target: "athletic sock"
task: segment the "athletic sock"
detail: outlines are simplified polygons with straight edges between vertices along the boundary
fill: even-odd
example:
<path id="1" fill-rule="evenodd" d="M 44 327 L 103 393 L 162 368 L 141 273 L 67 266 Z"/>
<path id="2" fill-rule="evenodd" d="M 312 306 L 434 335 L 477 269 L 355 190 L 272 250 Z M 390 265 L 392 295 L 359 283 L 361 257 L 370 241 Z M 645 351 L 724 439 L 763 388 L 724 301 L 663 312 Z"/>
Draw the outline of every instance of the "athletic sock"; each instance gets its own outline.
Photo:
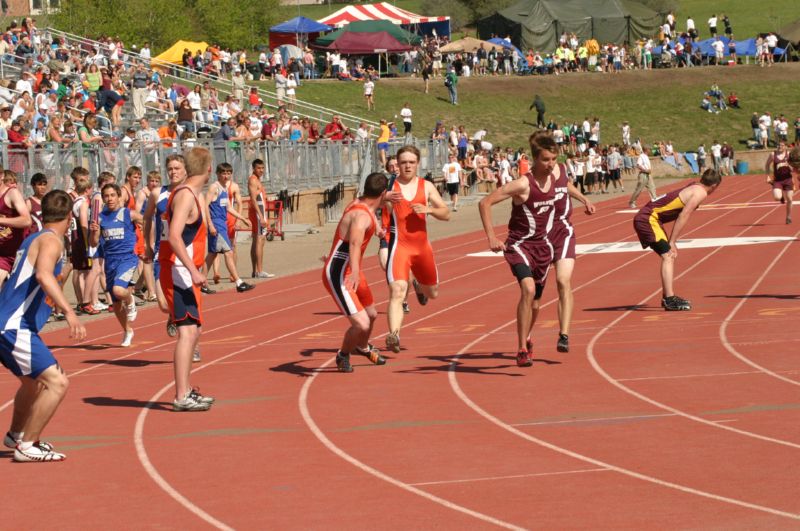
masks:
<path id="1" fill-rule="evenodd" d="M 21 441 L 18 446 L 20 450 L 24 451 L 29 449 L 34 445 L 34 441 Z"/>
<path id="2" fill-rule="evenodd" d="M 236 279 L 235 283 L 237 287 L 244 283 L 243 282 L 241 278 L 237 278 L 237 281 Z"/>
<path id="3" fill-rule="evenodd" d="M 8 433 L 14 441 L 19 441 L 23 438 L 24 432 L 17 432 L 9 431 Z"/>

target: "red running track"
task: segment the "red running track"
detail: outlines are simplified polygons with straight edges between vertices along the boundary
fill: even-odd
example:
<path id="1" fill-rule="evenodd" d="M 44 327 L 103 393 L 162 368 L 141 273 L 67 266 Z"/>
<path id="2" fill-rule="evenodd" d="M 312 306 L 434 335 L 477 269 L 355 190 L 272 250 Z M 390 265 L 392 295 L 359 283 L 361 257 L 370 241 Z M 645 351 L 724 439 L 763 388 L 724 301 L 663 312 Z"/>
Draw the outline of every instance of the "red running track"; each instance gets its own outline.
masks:
<path id="1" fill-rule="evenodd" d="M 797 264 L 800 252 L 797 241 L 679 250 L 677 292 L 695 302 L 693 312 L 665 313 L 659 307 L 658 260 L 650 253 L 589 254 L 579 257 L 573 282 L 576 302 L 570 354 L 556 353 L 555 287 L 548 286 L 535 336 L 535 366 L 520 370 L 514 363 L 514 317 L 517 289 L 503 259 L 466 256 L 485 249 L 485 237 L 475 233 L 435 243 L 442 282 L 441 297 L 423 308 L 413 304 L 402 333 L 404 350 L 381 368 L 357 361 L 353 375 L 333 373 L 331 361 L 345 324 L 321 286 L 317 271 L 274 280 L 243 296 L 229 292 L 209 297 L 202 343 L 204 362 L 195 368 L 194 383 L 219 399 L 211 412 L 179 415 L 171 412 L 172 344 L 163 332 L 163 316 L 153 309 L 141 312 L 132 349 L 117 348 L 117 324 L 110 319 L 90 322 L 88 344 L 73 346 L 62 330 L 45 336 L 72 379 L 68 396 L 47 431 L 47 437 L 70 456 L 65 463 L 46 465 L 21 465 L 0 461 L 10 492 L 3 500 L 5 528 L 192 528 L 253 529 L 276 528 L 532 528 L 641 527 L 797 528 L 800 523 L 796 470 L 800 470 L 800 357 L 794 323 L 800 311 Z M 694 213 L 685 238 L 798 236 L 793 226 L 784 225 L 781 205 L 770 205 L 762 180 L 751 176 L 728 178 L 709 202 L 718 206 Z M 623 198 L 602 203 L 597 216 L 574 215 L 579 243 L 633 241 L 630 214 L 616 213 L 626 205 Z M 373 257 L 368 272 L 381 308 L 385 309 L 385 292 Z M 4 398 L 12 398 L 17 381 L 3 372 L 0 389 Z M 34 489 L 43 501 L 33 510 L 21 501 Z M 0 404 L 0 425 L 10 419 L 10 403 Z M 386 332 L 382 318 L 375 333 Z"/>

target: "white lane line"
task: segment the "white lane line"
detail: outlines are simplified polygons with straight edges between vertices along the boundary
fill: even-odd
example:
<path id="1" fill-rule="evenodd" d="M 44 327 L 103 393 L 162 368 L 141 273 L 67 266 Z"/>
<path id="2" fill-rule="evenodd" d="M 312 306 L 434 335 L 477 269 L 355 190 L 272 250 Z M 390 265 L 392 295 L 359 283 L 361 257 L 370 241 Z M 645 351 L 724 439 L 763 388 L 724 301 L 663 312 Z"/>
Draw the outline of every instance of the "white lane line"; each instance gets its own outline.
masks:
<path id="1" fill-rule="evenodd" d="M 653 399 L 626 386 L 606 372 L 597 360 L 594 354 L 594 347 L 603 335 L 633 312 L 629 309 L 600 330 L 588 343 L 586 352 L 587 358 L 596 372 L 609 383 L 626 393 L 640 400 L 650 404 L 658 408 L 697 422 L 748 437 L 800 450 L 800 444 L 785 440 L 775 438 L 749 431 L 735 428 L 714 422 L 671 406 Z M 723 248 L 718 248 L 699 259 L 676 278 L 681 278 L 689 273 L 719 252 Z M 637 305 L 644 305 L 651 299 L 659 294 L 661 290 L 657 289 L 640 301 Z M 754 224 L 759 222 L 771 214 L 772 210 L 756 220 Z M 739 235 L 750 230 L 751 226 L 740 231 Z"/>
<path id="2" fill-rule="evenodd" d="M 137 417 L 134 432 L 134 443 L 139 460 L 146 472 L 156 484 L 178 503 L 191 513 L 215 527 L 226 530 L 231 529 L 228 525 L 216 519 L 184 496 L 167 481 L 158 471 L 150 460 L 145 447 L 143 433 L 146 420 L 150 410 L 164 393 L 174 386 L 172 382 L 163 387 L 153 395 Z M 261 347 L 300 333 L 317 328 L 331 322 L 341 320 L 341 315 L 333 317 L 258 343 L 250 345 L 229 354 L 208 362 L 201 366 L 192 370 L 193 374 L 245 352 Z M 445 280 L 442 284 L 453 282 L 497 266 L 497 263 Z M 504 527 L 517 530 L 521 528 L 494 519 L 488 516 L 482 515 L 485 521 Z M 315 378 L 318 372 L 334 361 L 335 357 L 324 364 L 307 379 L 306 385 Z M 465 508 L 461 508 L 467 513 L 478 518 L 481 513 L 477 513 Z M 461 507 L 446 500 L 441 500 L 451 508 Z M 408 326 L 432 317 L 428 316 L 408 324 Z M 505 288 L 514 283 L 510 283 L 491 291 L 497 291 Z M 225 326 L 233 326 L 251 319 L 251 318 Z M 454 306 L 465 304 L 470 301 L 462 301 Z M 491 292 L 487 292 L 473 298 L 479 298 Z"/>
<path id="3" fill-rule="evenodd" d="M 631 381 L 640 381 L 663 380 L 699 378 L 710 378 L 745 375 L 759 375 L 763 373 L 760 371 L 742 371 L 738 372 L 716 373 L 698 374 L 676 375 L 655 376 L 630 378 L 620 378 L 616 380 L 622 382 Z M 798 372 L 794 370 L 785 372 L 793 374 Z"/>
<path id="4" fill-rule="evenodd" d="M 728 315 L 723 321 L 719 329 L 719 336 L 723 346 L 730 353 L 741 361 L 763 373 L 772 377 L 793 385 L 800 386 L 800 381 L 780 374 L 761 365 L 739 352 L 731 343 L 728 339 L 727 332 L 728 327 L 738 312 L 749 298 L 755 291 L 787 251 L 793 242 L 788 242 L 772 261 L 764 270 L 761 275 L 754 283 L 743 298 L 737 303 Z M 795 234 L 795 238 L 800 237 L 800 232 Z"/>
<path id="5" fill-rule="evenodd" d="M 424 486 L 437 485 L 454 484 L 475 482 L 488 481 L 499 481 L 503 480 L 554 476 L 598 472 L 608 472 L 609 468 L 591 468 L 585 469 L 563 471 L 525 474 L 501 476 L 461 479 L 412 483 L 408 485 L 413 486 Z"/>

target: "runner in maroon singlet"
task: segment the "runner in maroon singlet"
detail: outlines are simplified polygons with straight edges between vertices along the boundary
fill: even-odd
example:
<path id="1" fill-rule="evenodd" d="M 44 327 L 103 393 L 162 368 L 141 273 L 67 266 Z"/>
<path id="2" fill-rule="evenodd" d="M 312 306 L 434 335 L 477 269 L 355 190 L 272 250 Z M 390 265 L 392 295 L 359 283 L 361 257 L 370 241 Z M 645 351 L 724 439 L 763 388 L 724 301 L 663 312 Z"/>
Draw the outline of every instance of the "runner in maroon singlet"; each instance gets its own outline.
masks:
<path id="1" fill-rule="evenodd" d="M 4 170 L 0 187 L 0 289 L 9 276 L 11 271 L 18 251 L 24 239 L 25 231 L 32 223 L 30 214 L 23 197 L 17 188 L 17 176 L 13 171 Z"/>
<path id="2" fill-rule="evenodd" d="M 565 223 L 569 213 L 567 207 L 561 204 L 564 186 L 558 186 L 562 191 L 557 191 L 557 183 L 563 185 L 566 171 L 556 164 L 558 149 L 553 137 L 544 131 L 532 134 L 529 141 L 533 157 L 532 171 L 494 191 L 480 202 L 479 209 L 491 251 L 497 252 L 502 251 L 520 285 L 520 299 L 517 306 L 517 324 L 518 342 L 517 365 L 523 367 L 532 365 L 530 333 L 537 317 L 541 298 L 550 266 L 556 259 L 556 245 L 566 259 L 570 244 L 569 240 L 562 234 L 562 230 L 567 231 Z M 508 227 L 508 239 L 504 244 L 495 235 L 491 214 L 491 206 L 510 198 L 514 201 Z M 557 245 L 549 238 L 557 221 L 560 223 Z M 589 213 L 594 211 L 593 205 L 581 195 Z M 558 213 L 557 204 L 562 211 Z"/>
<path id="3" fill-rule="evenodd" d="M 793 193 L 796 187 L 794 181 L 792 169 L 789 163 L 789 151 L 784 141 L 780 141 L 778 147 L 778 149 L 769 156 L 766 162 L 767 183 L 771 185 L 774 199 L 786 204 L 786 215 L 785 224 L 791 224 L 791 212 L 793 201 Z"/>
<path id="4" fill-rule="evenodd" d="M 29 197 L 25 201 L 30 213 L 32 220 L 32 224 L 26 229 L 25 236 L 38 232 L 42 230 L 42 212 L 41 201 L 47 191 L 48 183 L 46 175 L 42 173 L 35 173 L 31 179 L 31 186 L 33 190 L 33 195 Z"/>

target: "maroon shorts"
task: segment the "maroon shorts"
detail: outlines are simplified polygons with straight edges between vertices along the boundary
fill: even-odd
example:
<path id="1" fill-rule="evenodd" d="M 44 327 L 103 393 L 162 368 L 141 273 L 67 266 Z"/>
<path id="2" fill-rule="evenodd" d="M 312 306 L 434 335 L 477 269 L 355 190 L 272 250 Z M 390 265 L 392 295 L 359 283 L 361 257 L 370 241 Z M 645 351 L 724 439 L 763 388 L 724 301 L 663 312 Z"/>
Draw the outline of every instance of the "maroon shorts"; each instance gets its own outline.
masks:
<path id="1" fill-rule="evenodd" d="M 0 270 L 6 271 L 10 274 L 13 267 L 16 255 L 12 256 L 0 256 Z"/>
<path id="2" fill-rule="evenodd" d="M 576 259 L 576 243 L 574 230 L 563 229 L 550 234 L 548 237 L 553 247 L 554 255 L 553 262 L 563 259 Z"/>
<path id="3" fill-rule="evenodd" d="M 544 286 L 550 266 L 553 261 L 553 248 L 544 241 L 527 242 L 517 242 L 507 241 L 504 256 L 517 280 L 520 281 L 526 278 L 533 278 L 534 282 L 538 285 Z"/>
<path id="4" fill-rule="evenodd" d="M 791 178 L 787 178 L 789 179 L 775 180 L 772 183 L 772 189 L 778 189 L 784 191 L 793 191 L 793 182 Z"/>

